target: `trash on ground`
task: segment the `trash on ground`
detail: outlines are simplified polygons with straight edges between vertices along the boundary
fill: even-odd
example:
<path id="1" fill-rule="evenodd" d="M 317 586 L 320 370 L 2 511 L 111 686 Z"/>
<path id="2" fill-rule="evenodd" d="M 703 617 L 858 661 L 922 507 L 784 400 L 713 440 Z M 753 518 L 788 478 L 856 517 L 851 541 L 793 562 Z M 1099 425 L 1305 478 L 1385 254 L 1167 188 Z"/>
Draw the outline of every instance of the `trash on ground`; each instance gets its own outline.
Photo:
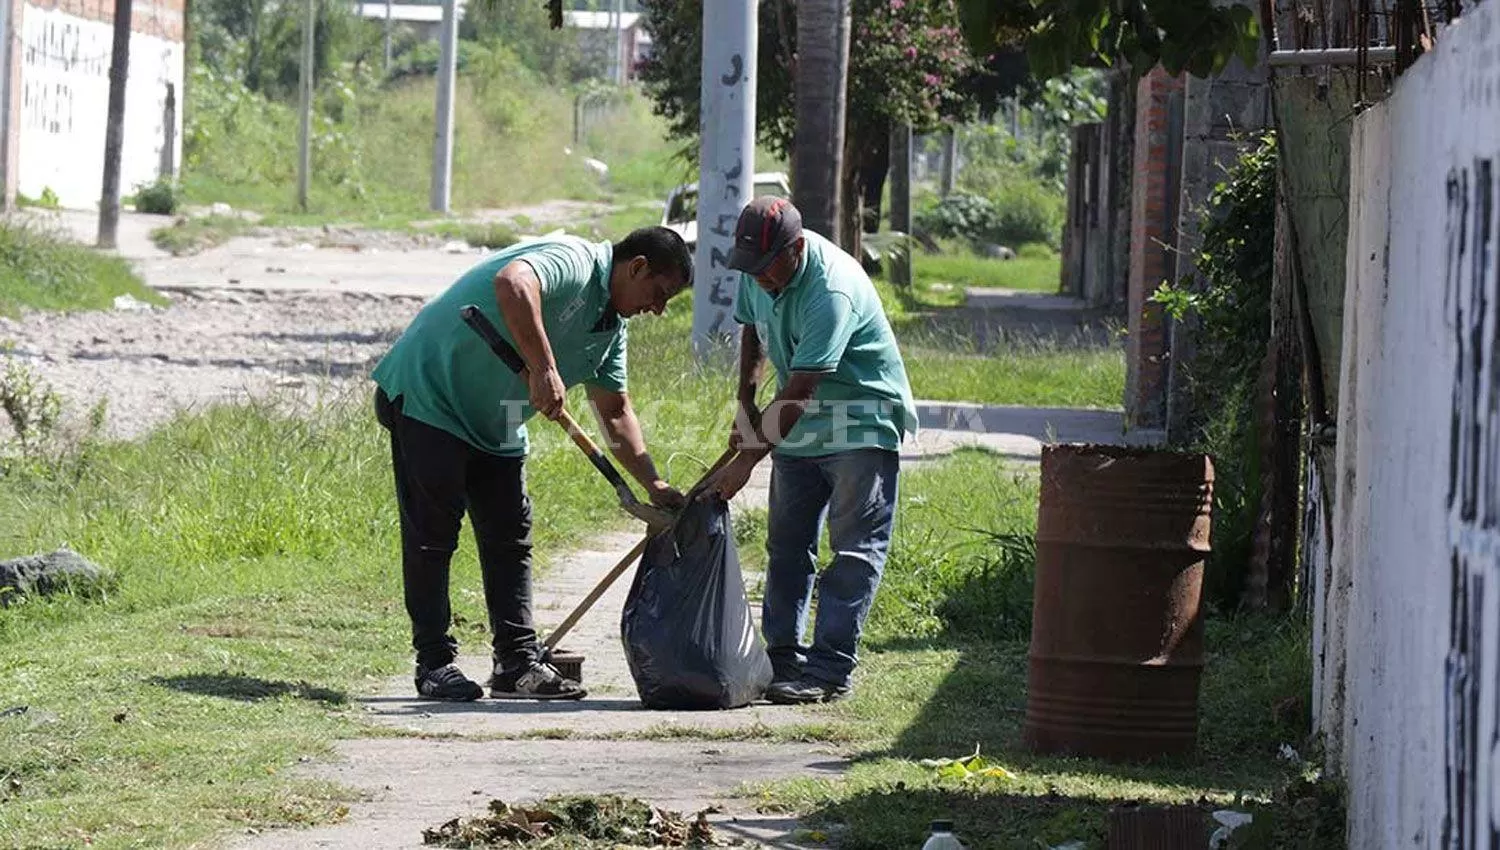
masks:
<path id="1" fill-rule="evenodd" d="M 1212 813 L 1212 819 L 1220 825 L 1211 836 L 1209 842 L 1209 849 L 1213 850 L 1225 846 L 1233 832 L 1240 828 L 1249 824 L 1253 821 L 1253 816 L 1247 813 L 1237 812 L 1230 810 L 1220 810 Z"/>
<path id="2" fill-rule="evenodd" d="M 961 781 L 970 781 L 993 780 L 1010 781 L 1017 778 L 1015 774 L 997 763 L 992 763 L 980 755 L 980 749 L 977 744 L 975 750 L 971 755 L 959 758 L 925 759 L 919 761 L 920 766 L 934 770 L 939 779 L 953 779 Z"/>
<path id="3" fill-rule="evenodd" d="M 1054 845 L 1048 848 L 1048 850 L 1086 850 L 1087 844 L 1082 840 L 1072 840 L 1062 844 Z"/>
<path id="4" fill-rule="evenodd" d="M 153 309 L 151 305 L 145 302 L 139 300 L 128 294 L 123 294 L 116 296 L 113 300 L 113 308 L 118 311 L 136 312 L 143 311 L 150 311 Z"/>
<path id="5" fill-rule="evenodd" d="M 1295 763 L 1301 763 L 1301 757 L 1290 744 L 1284 743 L 1280 747 L 1278 753 L 1278 757 L 1283 760 Z"/>
<path id="6" fill-rule="evenodd" d="M 677 812 L 654 807 L 638 799 L 607 795 L 592 796 L 571 795 L 548 798 L 532 806 L 514 806 L 497 799 L 489 802 L 489 815 L 473 818 L 456 818 L 437 827 L 422 830 L 424 844 L 453 848 L 472 848 L 536 842 L 550 845 L 553 839 L 568 836 L 598 841 L 612 841 L 631 847 L 708 847 L 733 846 L 738 843 L 718 838 L 709 824 L 706 810 L 690 817 Z"/>

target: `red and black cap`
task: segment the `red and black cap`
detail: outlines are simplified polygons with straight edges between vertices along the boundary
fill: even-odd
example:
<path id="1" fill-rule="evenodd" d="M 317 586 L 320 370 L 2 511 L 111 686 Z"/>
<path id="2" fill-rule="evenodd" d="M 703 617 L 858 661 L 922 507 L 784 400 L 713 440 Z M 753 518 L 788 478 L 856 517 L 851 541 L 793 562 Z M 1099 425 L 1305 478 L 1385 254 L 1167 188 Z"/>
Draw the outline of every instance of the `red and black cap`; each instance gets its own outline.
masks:
<path id="1" fill-rule="evenodd" d="M 728 259 L 728 267 L 758 276 L 768 268 L 780 252 L 802 235 L 802 222 L 800 213 L 788 199 L 774 196 L 760 196 L 751 201 L 740 214 L 735 232 L 735 240 Z"/>

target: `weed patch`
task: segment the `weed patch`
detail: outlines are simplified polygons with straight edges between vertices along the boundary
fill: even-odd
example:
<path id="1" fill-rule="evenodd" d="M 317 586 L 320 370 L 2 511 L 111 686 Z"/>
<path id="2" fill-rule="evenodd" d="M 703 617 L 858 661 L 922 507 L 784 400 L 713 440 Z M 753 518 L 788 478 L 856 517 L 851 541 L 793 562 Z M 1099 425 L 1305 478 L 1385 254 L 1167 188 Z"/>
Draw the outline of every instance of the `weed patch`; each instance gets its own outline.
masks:
<path id="1" fill-rule="evenodd" d="M 152 230 L 151 237 L 156 246 L 177 256 L 191 255 L 216 246 L 250 230 L 250 223 L 236 216 L 210 215 L 202 217 L 181 218 L 169 226 Z"/>
<path id="2" fill-rule="evenodd" d="M 135 275 L 126 261 L 69 241 L 62 236 L 36 224 L 12 220 L 0 223 L 0 315 L 15 317 L 23 309 L 63 310 L 106 309 L 117 295 L 127 294 L 152 304 L 161 304 L 165 301 Z"/>

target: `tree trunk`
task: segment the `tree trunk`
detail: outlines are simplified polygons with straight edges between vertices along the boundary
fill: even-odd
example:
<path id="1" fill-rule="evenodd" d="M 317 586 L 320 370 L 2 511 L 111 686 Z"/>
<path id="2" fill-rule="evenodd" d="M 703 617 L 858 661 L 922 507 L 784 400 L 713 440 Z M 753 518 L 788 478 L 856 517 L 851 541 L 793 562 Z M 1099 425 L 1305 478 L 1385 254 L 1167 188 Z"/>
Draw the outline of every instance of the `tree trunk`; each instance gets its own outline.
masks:
<path id="1" fill-rule="evenodd" d="M 859 257 L 862 249 L 862 220 L 864 216 L 864 196 L 860 157 L 861 145 L 857 144 L 857 135 L 846 132 L 842 168 L 840 176 L 838 234 L 836 242 L 853 256 Z"/>
<path id="2" fill-rule="evenodd" d="M 257 92 L 261 91 L 262 73 L 262 28 L 264 0 L 251 0 L 251 18 L 245 74 L 245 85 L 249 90 Z"/>
<path id="3" fill-rule="evenodd" d="M 843 173 L 841 178 L 840 245 L 854 257 L 862 258 L 863 234 L 878 232 L 880 221 L 880 198 L 889 162 L 890 122 L 882 118 L 869 125 L 859 123 L 851 116 L 846 123 Z"/>
<path id="4" fill-rule="evenodd" d="M 797 4 L 796 119 L 793 183 L 794 199 L 807 228 L 835 241 L 840 238 L 840 188 L 843 172 L 844 132 L 850 21 L 849 0 L 803 0 Z"/>
<path id="5" fill-rule="evenodd" d="M 108 249 L 116 247 L 120 202 L 121 159 L 123 144 L 123 129 L 128 75 L 132 4 L 130 0 L 115 0 L 113 40 L 109 76 L 108 110 L 98 233 L 98 247 Z"/>
<path id="6" fill-rule="evenodd" d="M 883 136 L 883 143 L 876 139 L 871 139 L 875 144 L 870 151 L 870 156 L 861 162 L 861 175 L 864 213 L 863 228 L 865 233 L 879 233 L 882 210 L 882 196 L 890 165 L 890 141 L 889 132 Z"/>

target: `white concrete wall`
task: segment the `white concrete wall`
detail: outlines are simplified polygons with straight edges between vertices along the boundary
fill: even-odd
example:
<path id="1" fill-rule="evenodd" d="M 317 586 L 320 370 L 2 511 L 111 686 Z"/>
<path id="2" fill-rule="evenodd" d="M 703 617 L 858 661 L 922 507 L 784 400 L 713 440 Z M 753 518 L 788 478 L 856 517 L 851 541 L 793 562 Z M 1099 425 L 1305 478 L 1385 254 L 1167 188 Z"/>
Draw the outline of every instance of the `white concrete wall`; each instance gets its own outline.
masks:
<path id="1" fill-rule="evenodd" d="M 1350 220 L 1333 559 L 1319 583 L 1321 723 L 1349 787 L 1349 846 L 1356 848 L 1500 848 L 1500 320 L 1497 251 L 1500 246 L 1500 2 L 1474 9 L 1439 39 L 1437 49 L 1399 80 L 1392 98 L 1355 120 L 1352 141 Z"/>
<path id="2" fill-rule="evenodd" d="M 25 4 L 21 15 L 20 34 L 22 100 L 19 139 L 19 192 L 38 199 L 49 186 L 66 208 L 96 209 L 101 195 L 113 25 Z M 154 181 L 160 173 L 163 147 L 167 138 L 165 122 L 169 83 L 175 91 L 176 111 L 171 162 L 180 165 L 183 67 L 182 43 L 138 32 L 132 34 L 121 180 L 121 195 L 130 195 L 138 184 Z"/>

